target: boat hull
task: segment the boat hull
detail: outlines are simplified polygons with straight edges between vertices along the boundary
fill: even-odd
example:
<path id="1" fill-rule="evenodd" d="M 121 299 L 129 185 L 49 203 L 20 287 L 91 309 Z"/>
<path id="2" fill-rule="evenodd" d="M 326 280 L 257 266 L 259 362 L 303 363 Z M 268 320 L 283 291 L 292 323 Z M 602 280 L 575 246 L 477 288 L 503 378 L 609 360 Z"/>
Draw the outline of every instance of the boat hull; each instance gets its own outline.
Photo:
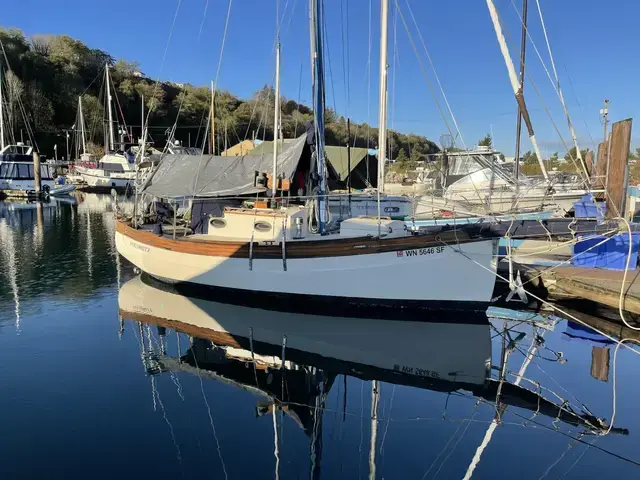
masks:
<path id="1" fill-rule="evenodd" d="M 104 171 L 100 169 L 95 169 L 80 167 L 76 167 L 76 171 L 82 178 L 87 188 L 97 190 L 111 190 L 109 189 L 123 190 L 133 186 L 135 174 L 116 174 L 106 175 Z"/>
<path id="2" fill-rule="evenodd" d="M 191 293 L 220 301 L 283 310 L 306 312 L 332 311 L 347 316 L 389 316 L 394 311 L 415 311 L 424 309 L 457 312 L 467 310 L 484 311 L 491 299 L 495 282 L 494 240 L 484 240 L 449 246 L 444 245 L 419 249 L 384 251 L 379 253 L 296 258 L 246 258 L 188 253 L 178 251 L 185 241 L 176 240 L 174 246 L 164 238 L 161 246 L 126 234 L 132 230 L 119 227 L 116 232 L 116 245 L 118 252 L 142 271 L 162 281 L 179 284 L 189 289 Z"/>

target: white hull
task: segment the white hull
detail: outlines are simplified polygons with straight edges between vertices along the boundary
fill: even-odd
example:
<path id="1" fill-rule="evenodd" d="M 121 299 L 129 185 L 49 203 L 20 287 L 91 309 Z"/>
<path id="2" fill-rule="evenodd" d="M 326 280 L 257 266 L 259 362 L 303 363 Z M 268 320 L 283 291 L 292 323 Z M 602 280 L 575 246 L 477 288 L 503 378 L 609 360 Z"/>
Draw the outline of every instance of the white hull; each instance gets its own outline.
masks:
<path id="1" fill-rule="evenodd" d="M 422 323 L 308 315 L 269 311 L 223 304 L 167 292 L 146 284 L 138 276 L 123 285 L 118 294 L 119 311 L 126 319 L 129 312 L 133 317 L 161 323 L 165 320 L 172 322 L 170 326 L 178 330 L 196 327 L 201 337 L 206 338 L 207 332 L 228 334 L 246 338 L 252 330 L 254 341 L 281 347 L 283 336 L 287 337 L 287 347 L 327 358 L 418 376 L 483 385 L 487 375 L 487 367 L 491 358 L 491 341 L 488 321 L 464 325 L 464 313 L 461 317 L 462 324 Z M 233 349 L 228 355 L 251 358 L 251 353 L 238 349 Z M 272 364 L 278 365 L 281 360 L 273 358 Z"/>
<path id="2" fill-rule="evenodd" d="M 490 303 L 495 281 L 494 240 L 486 240 L 459 245 L 370 254 L 329 257 L 286 259 L 286 270 L 282 259 L 253 259 L 220 257 L 179 252 L 140 243 L 117 231 L 116 244 L 118 252 L 141 270 L 157 278 L 174 282 L 186 282 L 202 286 L 215 287 L 244 291 L 358 300 L 373 304 L 410 302 L 444 304 L 460 309 L 467 308 L 459 302 Z"/>
<path id="3" fill-rule="evenodd" d="M 33 179 L 27 179 L 23 180 L 15 179 L 0 179 L 0 190 L 12 191 L 35 191 L 35 183 Z M 41 180 L 41 186 L 48 186 L 50 190 L 53 190 L 56 185 L 53 180 Z"/>
<path id="4" fill-rule="evenodd" d="M 59 196 L 68 195 L 74 191 L 75 189 L 75 185 L 69 184 L 66 184 L 62 185 L 55 185 L 55 187 L 50 189 L 50 195 L 53 196 Z"/>
<path id="5" fill-rule="evenodd" d="M 128 187 L 132 187 L 135 179 L 135 172 L 123 173 L 108 173 L 101 169 L 88 168 L 84 167 L 76 167 L 76 171 L 82 178 L 88 187 L 108 189 L 113 188 L 120 189 L 124 189 Z"/>

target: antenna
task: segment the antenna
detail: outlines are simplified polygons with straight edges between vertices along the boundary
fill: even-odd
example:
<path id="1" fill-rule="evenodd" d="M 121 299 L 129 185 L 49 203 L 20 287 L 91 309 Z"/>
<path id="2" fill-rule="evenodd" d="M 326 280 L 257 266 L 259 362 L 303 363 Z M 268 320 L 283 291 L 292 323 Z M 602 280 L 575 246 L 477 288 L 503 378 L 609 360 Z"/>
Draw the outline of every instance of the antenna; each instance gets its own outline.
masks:
<path id="1" fill-rule="evenodd" d="M 606 143 L 607 139 L 607 135 L 608 117 L 608 106 L 610 101 L 606 98 L 604 101 L 604 106 L 605 107 L 600 110 L 600 115 L 601 115 L 603 119 L 604 131 L 604 140 Z"/>

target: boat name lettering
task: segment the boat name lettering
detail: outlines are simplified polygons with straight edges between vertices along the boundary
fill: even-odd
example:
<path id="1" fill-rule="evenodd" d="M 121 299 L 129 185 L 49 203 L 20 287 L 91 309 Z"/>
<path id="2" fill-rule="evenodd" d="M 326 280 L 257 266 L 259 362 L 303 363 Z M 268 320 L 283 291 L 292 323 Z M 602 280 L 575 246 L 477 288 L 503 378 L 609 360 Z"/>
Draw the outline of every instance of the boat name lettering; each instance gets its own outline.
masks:
<path id="1" fill-rule="evenodd" d="M 133 248 L 141 251 L 147 253 L 150 251 L 150 248 L 148 247 L 132 241 L 131 240 L 130 244 Z"/>
<path id="2" fill-rule="evenodd" d="M 440 376 L 438 372 L 422 368 L 414 367 L 403 365 L 394 364 L 394 370 L 403 373 L 418 376 L 438 379 Z"/>
<path id="3" fill-rule="evenodd" d="M 143 306 L 135 305 L 134 304 L 133 308 L 136 312 L 141 313 L 150 314 L 152 313 L 152 309 Z"/>
<path id="4" fill-rule="evenodd" d="M 444 252 L 445 246 L 438 246 L 436 247 L 432 247 L 400 251 L 396 252 L 398 257 L 402 257 L 404 256 L 409 257 L 427 255 L 439 254 Z"/>

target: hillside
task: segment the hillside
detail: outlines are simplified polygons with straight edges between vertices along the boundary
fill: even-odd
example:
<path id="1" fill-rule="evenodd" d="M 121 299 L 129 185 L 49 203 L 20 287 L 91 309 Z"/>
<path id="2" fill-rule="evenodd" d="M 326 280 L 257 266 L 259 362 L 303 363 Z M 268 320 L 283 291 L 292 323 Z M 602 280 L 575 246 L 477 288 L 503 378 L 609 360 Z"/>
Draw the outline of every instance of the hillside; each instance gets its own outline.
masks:
<path id="1" fill-rule="evenodd" d="M 201 146 L 210 103 L 209 87 L 155 82 L 142 74 L 136 63 L 115 59 L 107 52 L 90 48 L 82 42 L 66 36 L 40 35 L 28 38 L 18 29 L 0 29 L 0 37 L 8 63 L 1 54 L 6 113 L 11 122 L 8 129 L 15 140 L 33 138 L 42 154 L 53 156 L 53 145 L 57 144 L 59 156 L 65 155 L 65 129 L 70 129 L 76 121 L 78 97 L 82 97 L 85 122 L 94 149 L 101 151 L 104 140 L 104 65 L 109 64 L 115 92 L 114 99 L 117 118 L 123 118 L 135 138 L 140 134 L 142 97 L 146 108 L 151 110 L 149 126 L 152 139 L 159 145 L 164 145 L 167 130 L 178 120 L 175 138 L 186 144 Z M 275 103 L 272 87 L 264 86 L 247 99 L 241 99 L 226 90 L 216 91 L 216 152 L 223 148 L 226 123 L 228 146 L 255 135 L 258 139 L 273 139 L 273 111 Z M 439 150 L 436 144 L 422 136 L 390 131 L 391 158 L 395 158 L 401 148 L 413 159 Z M 284 98 L 281 103 L 284 137 L 300 135 L 313 115 L 309 107 Z M 327 145 L 345 145 L 347 141 L 346 120 L 328 108 L 326 115 Z M 364 124 L 351 125 L 351 137 L 356 146 L 375 148 L 377 141 L 377 129 Z M 25 125 L 22 110 L 28 119 Z"/>

